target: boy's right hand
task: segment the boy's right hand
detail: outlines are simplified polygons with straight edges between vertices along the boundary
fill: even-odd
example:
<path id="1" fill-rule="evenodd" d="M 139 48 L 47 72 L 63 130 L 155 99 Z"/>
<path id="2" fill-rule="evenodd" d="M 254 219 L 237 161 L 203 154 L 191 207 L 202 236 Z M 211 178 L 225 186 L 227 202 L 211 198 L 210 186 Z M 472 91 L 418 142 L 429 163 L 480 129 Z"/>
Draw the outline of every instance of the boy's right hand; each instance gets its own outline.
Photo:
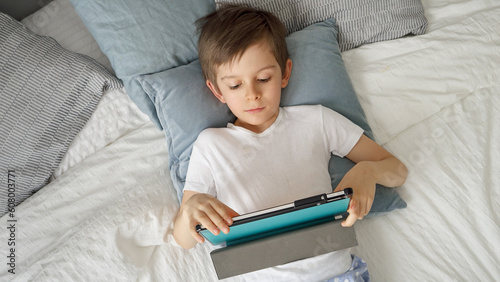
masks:
<path id="1" fill-rule="evenodd" d="M 178 216 L 187 226 L 192 237 L 200 243 L 204 243 L 204 238 L 196 232 L 196 225 L 200 224 L 217 236 L 221 230 L 226 235 L 229 231 L 229 227 L 232 223 L 232 217 L 240 215 L 214 197 L 208 194 L 194 192 L 192 191 L 185 191 L 181 207 Z"/>

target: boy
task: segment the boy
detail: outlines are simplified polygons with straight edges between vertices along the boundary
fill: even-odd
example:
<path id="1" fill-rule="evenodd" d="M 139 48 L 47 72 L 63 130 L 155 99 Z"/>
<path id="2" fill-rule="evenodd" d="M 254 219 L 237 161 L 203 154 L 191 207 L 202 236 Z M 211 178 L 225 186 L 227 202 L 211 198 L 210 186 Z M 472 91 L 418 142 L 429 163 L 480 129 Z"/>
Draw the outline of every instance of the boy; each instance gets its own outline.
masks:
<path id="1" fill-rule="evenodd" d="M 369 212 L 374 198 L 376 183 L 392 187 L 402 185 L 406 178 L 406 167 L 395 157 L 364 135 L 362 129 L 334 111 L 321 106 L 310 106 L 280 107 L 281 89 L 287 85 L 292 69 L 292 62 L 289 58 L 285 40 L 286 30 L 282 23 L 272 14 L 246 7 L 227 6 L 201 19 L 201 32 L 199 42 L 199 57 L 208 87 L 222 103 L 226 103 L 237 119 L 226 128 L 208 129 L 201 133 L 194 145 L 180 209 L 176 218 L 173 232 L 176 242 L 184 248 L 191 248 L 198 242 L 203 244 L 203 239 L 195 230 L 195 226 L 200 223 L 217 236 L 220 232 L 228 233 L 233 216 L 278 205 L 321 193 L 329 193 L 332 189 L 327 165 L 332 153 L 353 160 L 356 164 L 344 177 L 335 190 L 351 187 L 354 192 L 348 212 L 349 216 L 342 224 L 349 227 Z M 254 279 L 316 281 L 328 279 L 346 272 L 351 266 L 352 260 L 348 249 L 243 275 L 242 279 Z"/>

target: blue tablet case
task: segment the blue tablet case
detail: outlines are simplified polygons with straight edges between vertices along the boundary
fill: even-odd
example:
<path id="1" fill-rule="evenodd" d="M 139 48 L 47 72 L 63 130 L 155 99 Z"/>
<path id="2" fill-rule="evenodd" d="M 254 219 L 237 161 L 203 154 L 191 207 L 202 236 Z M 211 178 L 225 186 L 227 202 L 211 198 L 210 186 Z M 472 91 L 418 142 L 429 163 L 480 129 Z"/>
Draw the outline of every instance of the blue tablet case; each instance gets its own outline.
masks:
<path id="1" fill-rule="evenodd" d="M 227 235 L 221 232 L 219 235 L 213 235 L 209 230 L 203 230 L 199 233 L 214 245 L 219 246 L 230 246 L 240 244 L 249 241 L 287 232 L 333 220 L 343 218 L 347 210 L 350 198 L 346 198 L 330 202 L 328 202 L 297 210 L 233 226 L 230 226 L 230 231 Z"/>

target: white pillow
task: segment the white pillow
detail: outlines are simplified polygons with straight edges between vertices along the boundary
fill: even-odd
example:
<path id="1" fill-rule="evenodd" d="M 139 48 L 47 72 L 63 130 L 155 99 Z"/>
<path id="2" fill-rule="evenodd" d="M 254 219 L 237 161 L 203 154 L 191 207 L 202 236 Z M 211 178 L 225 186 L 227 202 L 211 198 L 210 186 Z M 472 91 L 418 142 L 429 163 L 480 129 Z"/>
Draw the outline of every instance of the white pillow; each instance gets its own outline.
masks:
<path id="1" fill-rule="evenodd" d="M 54 38 L 62 47 L 68 50 L 86 55 L 94 59 L 105 67 L 114 74 L 114 72 L 108 59 L 101 51 L 97 43 L 86 27 L 81 19 L 76 12 L 69 0 L 54 0 L 41 9 L 25 18 L 21 21 L 27 28 L 37 34 Z"/>

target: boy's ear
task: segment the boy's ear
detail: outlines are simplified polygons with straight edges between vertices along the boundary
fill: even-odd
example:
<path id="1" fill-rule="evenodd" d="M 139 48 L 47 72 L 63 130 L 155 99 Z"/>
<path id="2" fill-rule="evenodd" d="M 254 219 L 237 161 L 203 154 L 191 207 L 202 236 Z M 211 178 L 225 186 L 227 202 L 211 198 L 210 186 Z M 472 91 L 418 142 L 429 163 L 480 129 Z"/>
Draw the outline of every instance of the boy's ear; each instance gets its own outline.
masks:
<path id="1" fill-rule="evenodd" d="M 286 87 L 290 78 L 291 74 L 292 67 L 292 63 L 291 59 L 288 59 L 286 63 L 285 74 L 284 72 L 281 84 L 281 87 L 284 88 Z"/>
<path id="2" fill-rule="evenodd" d="M 206 84 L 211 91 L 217 99 L 219 99 L 222 103 L 226 103 L 226 102 L 223 96 L 218 89 L 218 87 L 214 85 L 211 81 L 207 79 L 206 82 Z"/>

